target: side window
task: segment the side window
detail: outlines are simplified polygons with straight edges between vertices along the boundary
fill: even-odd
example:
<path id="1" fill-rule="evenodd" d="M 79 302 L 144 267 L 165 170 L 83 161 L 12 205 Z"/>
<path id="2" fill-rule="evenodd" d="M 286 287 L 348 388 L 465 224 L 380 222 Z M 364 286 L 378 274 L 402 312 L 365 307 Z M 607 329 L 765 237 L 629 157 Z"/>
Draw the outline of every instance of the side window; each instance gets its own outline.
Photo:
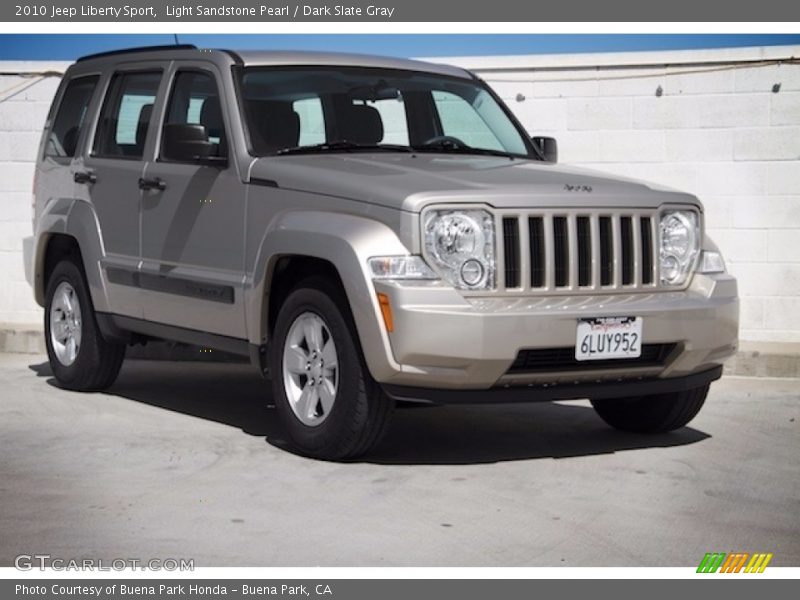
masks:
<path id="1" fill-rule="evenodd" d="M 207 155 L 222 157 L 227 156 L 227 147 L 219 91 L 214 77 L 211 73 L 193 70 L 191 71 L 180 71 L 175 77 L 164 123 L 165 127 L 173 125 L 189 125 L 202 126 L 202 141 L 212 144 Z M 170 156 L 171 148 L 164 138 L 164 134 L 162 130 L 162 145 L 161 158 L 167 160 L 178 160 L 177 156 Z"/>
<path id="2" fill-rule="evenodd" d="M 113 76 L 102 108 L 94 143 L 94 154 L 101 157 L 116 158 L 142 158 L 144 145 L 161 76 L 161 72 L 133 72 L 131 73 L 118 73 Z"/>
<path id="3" fill-rule="evenodd" d="M 74 157 L 78 141 L 84 122 L 89 103 L 99 79 L 99 76 L 87 76 L 71 80 L 67 85 L 50 131 L 45 150 L 45 155 L 51 157 Z"/>
<path id="4" fill-rule="evenodd" d="M 442 126 L 443 134 L 458 138 L 468 145 L 481 148 L 504 150 L 503 146 L 475 108 L 463 98 L 450 92 L 442 91 L 433 91 L 432 95 Z"/>
<path id="5" fill-rule="evenodd" d="M 292 107 L 299 119 L 300 128 L 298 145 L 309 145 L 323 143 L 326 141 L 326 137 L 325 124 L 323 110 L 321 101 L 319 97 L 313 97 L 299 100 L 293 102 Z"/>

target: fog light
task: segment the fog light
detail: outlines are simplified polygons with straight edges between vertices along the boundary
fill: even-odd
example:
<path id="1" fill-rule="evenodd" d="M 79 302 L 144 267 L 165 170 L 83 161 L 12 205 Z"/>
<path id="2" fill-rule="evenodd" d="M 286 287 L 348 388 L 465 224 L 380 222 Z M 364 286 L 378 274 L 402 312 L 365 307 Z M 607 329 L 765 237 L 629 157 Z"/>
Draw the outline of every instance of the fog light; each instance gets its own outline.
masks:
<path id="1" fill-rule="evenodd" d="M 666 256 L 662 258 L 661 265 L 661 275 L 663 280 L 670 283 L 674 282 L 680 275 L 680 262 L 673 256 Z"/>
<path id="2" fill-rule="evenodd" d="M 474 286 L 480 283 L 483 279 L 485 270 L 482 264 L 477 259 L 469 259 L 463 263 L 460 273 L 463 281 L 470 286 Z"/>

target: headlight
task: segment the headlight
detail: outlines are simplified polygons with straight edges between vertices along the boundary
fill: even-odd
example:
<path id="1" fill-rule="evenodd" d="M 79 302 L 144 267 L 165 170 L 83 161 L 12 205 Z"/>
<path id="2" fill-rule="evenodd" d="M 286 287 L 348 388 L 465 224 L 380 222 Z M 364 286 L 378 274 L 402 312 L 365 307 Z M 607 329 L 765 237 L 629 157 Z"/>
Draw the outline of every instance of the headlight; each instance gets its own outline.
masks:
<path id="1" fill-rule="evenodd" d="M 495 242 L 494 219 L 487 210 L 432 210 L 425 215 L 424 232 L 426 253 L 433 266 L 440 272 L 443 278 L 456 288 L 474 290 L 494 288 L 496 267 L 495 260 Z"/>
<path id="2" fill-rule="evenodd" d="M 398 280 L 434 280 L 439 278 L 420 256 L 412 255 L 407 256 L 394 256 L 374 257 L 370 258 L 368 262 L 373 279 Z"/>
<path id="3" fill-rule="evenodd" d="M 660 257 L 661 284 L 672 285 L 683 285 L 688 278 L 695 263 L 699 250 L 700 233 L 698 229 L 698 218 L 696 213 L 692 211 L 673 210 L 662 214 L 660 224 L 661 239 Z"/>

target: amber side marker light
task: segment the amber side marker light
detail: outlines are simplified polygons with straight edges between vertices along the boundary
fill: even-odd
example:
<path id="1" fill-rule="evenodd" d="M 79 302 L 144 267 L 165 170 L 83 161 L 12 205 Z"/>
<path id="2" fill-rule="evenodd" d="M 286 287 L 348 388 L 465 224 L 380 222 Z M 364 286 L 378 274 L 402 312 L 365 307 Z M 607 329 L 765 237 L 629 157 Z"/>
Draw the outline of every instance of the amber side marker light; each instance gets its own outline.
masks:
<path id="1" fill-rule="evenodd" d="M 378 292 L 377 295 L 378 300 L 386 328 L 389 333 L 392 333 L 394 330 L 393 317 L 389 298 L 386 294 Z"/>

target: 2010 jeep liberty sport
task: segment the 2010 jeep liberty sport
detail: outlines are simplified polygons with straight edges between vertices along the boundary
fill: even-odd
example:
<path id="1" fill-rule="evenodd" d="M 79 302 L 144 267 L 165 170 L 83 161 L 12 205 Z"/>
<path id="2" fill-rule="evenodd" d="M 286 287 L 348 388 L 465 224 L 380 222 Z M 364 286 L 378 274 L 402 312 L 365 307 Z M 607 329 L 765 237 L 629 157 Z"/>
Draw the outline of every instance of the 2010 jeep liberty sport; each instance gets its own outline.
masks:
<path id="1" fill-rule="evenodd" d="M 589 398 L 600 416 L 613 427 L 638 432 L 664 432 L 684 426 L 697 414 L 724 361 L 738 346 L 738 289 L 714 243 L 705 235 L 703 207 L 694 196 L 650 184 L 557 165 L 555 140 L 531 137 L 487 85 L 463 69 L 396 59 L 321 53 L 232 52 L 177 46 L 136 49 L 86 57 L 68 69 L 49 113 L 38 157 L 35 180 L 34 236 L 25 241 L 26 268 L 38 303 L 45 307 L 45 333 L 51 368 L 62 386 L 77 390 L 102 390 L 116 379 L 127 344 L 153 339 L 173 340 L 244 354 L 271 382 L 276 411 L 294 447 L 311 456 L 340 459 L 368 453 L 385 431 L 396 400 L 490 403 Z"/>

